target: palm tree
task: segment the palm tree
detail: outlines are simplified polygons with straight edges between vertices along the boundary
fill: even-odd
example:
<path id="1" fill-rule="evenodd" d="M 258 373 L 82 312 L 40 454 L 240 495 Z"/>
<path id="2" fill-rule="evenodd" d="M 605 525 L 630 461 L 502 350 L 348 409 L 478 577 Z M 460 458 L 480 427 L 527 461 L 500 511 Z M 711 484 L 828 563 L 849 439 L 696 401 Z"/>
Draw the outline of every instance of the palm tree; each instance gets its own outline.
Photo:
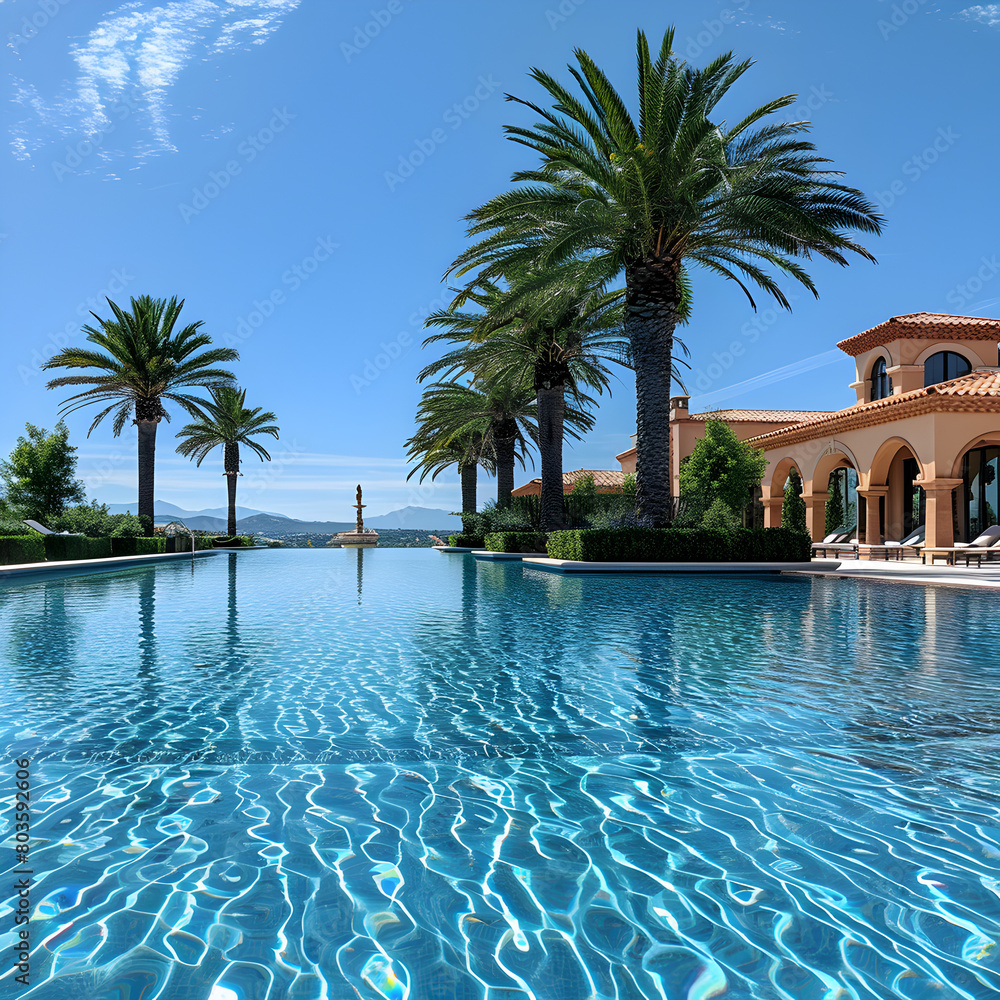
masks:
<path id="1" fill-rule="evenodd" d="M 468 385 L 458 382 L 439 382 L 426 387 L 424 399 L 435 415 L 435 426 L 440 429 L 442 445 L 447 445 L 451 439 L 472 433 L 481 436 L 483 452 L 493 455 L 497 480 L 497 506 L 504 506 L 509 503 L 511 493 L 514 488 L 514 469 L 517 461 L 525 468 L 525 457 L 529 443 L 537 440 L 537 431 L 535 396 L 529 384 L 498 380 Z"/>
<path id="2" fill-rule="evenodd" d="M 621 293 L 580 286 L 579 268 L 562 268 L 516 284 L 506 291 L 486 279 L 459 296 L 449 309 L 431 314 L 426 325 L 443 327 L 445 332 L 426 338 L 425 345 L 442 339 L 463 344 L 426 367 L 419 378 L 442 372 L 455 373 L 471 372 L 475 377 L 531 384 L 536 394 L 542 479 L 541 503 L 541 529 L 546 531 L 560 528 L 563 518 L 563 442 L 567 424 L 588 431 L 594 423 L 586 411 L 595 401 L 584 393 L 584 386 L 602 392 L 609 384 L 607 360 L 629 366 L 628 349 L 621 332 Z M 480 312 L 464 312 L 456 308 L 468 299 L 480 307 Z"/>
<path id="3" fill-rule="evenodd" d="M 224 467 L 228 490 L 228 535 L 233 538 L 237 531 L 236 501 L 237 479 L 240 474 L 240 444 L 247 446 L 262 460 L 270 461 L 270 454 L 252 437 L 266 433 L 278 440 L 279 429 L 274 423 L 276 415 L 258 408 L 250 409 L 245 406 L 246 390 L 232 385 L 211 388 L 212 400 L 203 404 L 203 411 L 196 422 L 184 426 L 175 437 L 183 439 L 175 450 L 186 457 L 195 458 L 197 467 L 213 449 L 221 445 L 224 450 Z"/>
<path id="4" fill-rule="evenodd" d="M 754 109 L 733 126 L 712 119 L 718 104 L 752 64 L 723 54 L 702 69 L 690 68 L 674 55 L 670 28 L 654 63 L 644 32 L 638 32 L 638 123 L 608 79 L 583 49 L 574 51 L 579 68 L 568 67 L 583 94 L 580 98 L 541 69 L 530 74 L 555 100 L 551 109 L 511 97 L 543 118 L 533 128 L 507 127 L 508 137 L 540 154 L 539 168 L 515 173 L 512 180 L 524 184 L 489 201 L 470 214 L 470 235 L 484 236 L 452 265 L 461 274 L 480 267 L 479 276 L 493 279 L 514 269 L 547 268 L 573 258 L 583 262 L 593 282 L 613 280 L 624 271 L 626 290 L 625 328 L 635 365 L 637 404 L 637 483 L 640 508 L 651 524 L 668 524 L 672 508 L 668 423 L 671 382 L 676 375 L 673 356 L 674 329 L 689 309 L 689 266 L 696 265 L 739 284 L 756 309 L 748 284 L 757 286 L 784 308 L 791 308 L 769 267 L 819 294 L 801 262 L 815 255 L 844 266 L 849 252 L 874 261 L 871 254 L 847 235 L 850 230 L 879 234 L 884 220 L 860 191 L 839 183 L 804 134 L 809 122 L 763 122 L 795 101 L 795 95 L 781 96 Z"/>
<path id="5" fill-rule="evenodd" d="M 429 474 L 434 481 L 439 474 L 452 466 L 457 466 L 460 474 L 463 514 L 474 514 L 477 509 L 477 476 L 480 465 L 490 473 L 496 471 L 492 450 L 486 447 L 480 430 L 470 427 L 452 434 L 446 430 L 448 414 L 436 410 L 436 397 L 425 393 L 417 412 L 418 427 L 416 433 L 407 440 L 408 460 L 417 463 L 407 476 L 407 481 L 419 471 L 421 483 Z"/>
<path id="6" fill-rule="evenodd" d="M 170 420 L 163 402 L 174 402 L 197 418 L 204 401 L 185 392 L 192 387 L 214 388 L 233 381 L 233 373 L 213 366 L 240 358 L 233 348 L 207 348 L 212 338 L 198 330 L 203 324 L 200 320 L 174 332 L 184 300 L 155 300 L 147 296 L 131 299 L 131 311 L 125 311 L 108 299 L 114 319 L 104 319 L 92 313 L 100 328 L 87 325 L 82 328 L 87 340 L 101 350 L 67 347 L 46 361 L 43 368 L 97 369 L 96 374 L 64 376 L 51 380 L 46 387 L 90 386 L 67 400 L 59 413 L 68 414 L 93 403 L 109 404 L 95 416 L 87 437 L 106 416 L 114 412 L 113 433 L 117 438 L 131 416 L 138 429 L 138 512 L 151 533 L 153 519 L 156 428 L 161 419 Z"/>

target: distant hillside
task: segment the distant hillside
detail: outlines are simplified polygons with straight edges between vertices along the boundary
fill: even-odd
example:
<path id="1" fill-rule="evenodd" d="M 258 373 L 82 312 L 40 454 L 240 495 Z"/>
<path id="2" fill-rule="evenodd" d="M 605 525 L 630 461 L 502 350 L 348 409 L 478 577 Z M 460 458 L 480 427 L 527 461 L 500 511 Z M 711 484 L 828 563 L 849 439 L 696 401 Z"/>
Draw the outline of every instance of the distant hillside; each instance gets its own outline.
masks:
<path id="1" fill-rule="evenodd" d="M 242 533 L 255 533 L 275 538 L 279 538 L 294 534 L 333 534 L 352 529 L 355 522 L 333 522 L 303 521 L 264 514 L 259 514 L 237 521 L 237 528 Z"/>
<path id="2" fill-rule="evenodd" d="M 293 535 L 313 535 L 332 534 L 353 529 L 355 521 L 334 522 L 297 520 L 282 514 L 264 512 L 237 506 L 237 528 L 240 533 L 252 533 L 274 538 L 281 538 Z M 365 526 L 378 530 L 434 531 L 441 532 L 462 530 L 461 519 L 444 510 L 409 506 L 386 514 L 365 519 Z M 162 500 L 155 500 L 154 505 L 154 523 L 162 525 L 174 520 L 181 521 L 192 529 L 225 534 L 228 527 L 228 511 L 225 507 L 191 511 Z M 135 512 L 137 507 L 135 503 L 108 504 L 110 513 Z"/>
<path id="3" fill-rule="evenodd" d="M 365 519 L 366 527 L 433 531 L 444 530 L 453 530 L 460 531 L 462 527 L 461 519 L 444 510 L 409 506 L 386 514 Z"/>
<path id="4" fill-rule="evenodd" d="M 156 523 L 164 523 L 170 520 L 182 520 L 190 526 L 201 529 L 203 525 L 190 523 L 192 518 L 212 518 L 223 521 L 221 526 L 225 529 L 228 516 L 228 508 L 222 507 L 194 511 L 185 509 L 163 500 L 154 500 L 154 519 Z M 260 514 L 285 519 L 289 519 L 284 515 L 260 511 L 238 505 L 236 509 L 237 518 L 247 518 Z M 137 513 L 137 502 L 131 503 L 107 504 L 110 513 L 114 514 L 132 512 Z M 202 530 L 214 530 L 207 527 Z"/>

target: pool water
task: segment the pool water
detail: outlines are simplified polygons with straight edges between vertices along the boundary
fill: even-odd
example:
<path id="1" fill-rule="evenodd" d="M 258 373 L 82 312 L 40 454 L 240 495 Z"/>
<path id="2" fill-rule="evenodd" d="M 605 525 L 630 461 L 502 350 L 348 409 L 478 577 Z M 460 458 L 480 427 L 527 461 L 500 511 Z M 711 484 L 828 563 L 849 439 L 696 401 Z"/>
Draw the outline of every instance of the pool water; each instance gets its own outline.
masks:
<path id="1" fill-rule="evenodd" d="M 13 758 L 31 758 L 32 806 L 31 987 L 1 994 L 41 1000 L 275 1000 L 689 998 L 986 998 L 1000 991 L 1000 626 L 991 592 L 815 578 L 564 577 L 505 563 L 406 549 L 247 552 L 110 574 L 0 586 L 0 681 L 8 710 L 3 781 L 13 786 Z M 0 934 L 4 972 L 12 967 L 14 876 L 6 875 Z"/>

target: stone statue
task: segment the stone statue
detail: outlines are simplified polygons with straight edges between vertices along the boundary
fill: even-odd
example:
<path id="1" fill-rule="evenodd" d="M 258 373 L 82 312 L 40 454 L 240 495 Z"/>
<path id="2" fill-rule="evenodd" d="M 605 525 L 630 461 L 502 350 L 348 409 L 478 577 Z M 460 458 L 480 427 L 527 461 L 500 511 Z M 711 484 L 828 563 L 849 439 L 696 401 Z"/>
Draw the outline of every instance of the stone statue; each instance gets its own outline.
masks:
<path id="1" fill-rule="evenodd" d="M 362 533 L 365 531 L 363 522 L 362 509 L 366 506 L 362 502 L 362 488 L 360 484 L 357 487 L 356 500 L 357 518 L 355 531 L 358 533 Z"/>

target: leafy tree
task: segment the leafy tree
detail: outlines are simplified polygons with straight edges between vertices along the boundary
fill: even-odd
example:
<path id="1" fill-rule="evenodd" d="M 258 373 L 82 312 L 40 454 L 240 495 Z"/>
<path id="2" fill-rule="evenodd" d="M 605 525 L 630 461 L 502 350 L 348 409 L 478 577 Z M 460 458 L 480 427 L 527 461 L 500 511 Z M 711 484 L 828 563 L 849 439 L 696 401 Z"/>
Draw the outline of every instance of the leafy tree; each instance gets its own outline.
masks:
<path id="1" fill-rule="evenodd" d="M 720 497 L 715 497 L 702 517 L 700 526 L 703 528 L 722 531 L 729 533 L 734 532 L 739 525 L 739 518 L 724 500 Z"/>
<path id="2" fill-rule="evenodd" d="M 782 526 L 797 531 L 806 532 L 807 528 L 805 503 L 802 499 L 802 481 L 796 469 L 792 467 L 785 489 L 782 507 Z"/>
<path id="3" fill-rule="evenodd" d="M 212 338 L 198 330 L 204 323 L 198 321 L 175 331 L 184 300 L 155 300 L 146 296 L 131 299 L 131 310 L 126 312 L 108 298 L 113 319 L 104 319 L 92 313 L 99 327 L 83 326 L 83 331 L 97 350 L 74 347 L 64 349 L 46 361 L 43 368 L 92 369 L 93 374 L 61 376 L 48 382 L 48 387 L 89 386 L 66 401 L 60 412 L 67 414 L 94 403 L 107 404 L 95 417 L 87 435 L 108 415 L 114 412 L 113 433 L 118 437 L 131 417 L 138 430 L 138 515 L 145 520 L 151 533 L 153 519 L 156 429 L 161 419 L 170 420 L 164 402 L 175 402 L 197 419 L 205 400 L 188 395 L 192 387 L 210 388 L 233 382 L 232 372 L 212 366 L 239 359 L 234 348 L 208 348 Z"/>
<path id="4" fill-rule="evenodd" d="M 507 126 L 508 137 L 540 155 L 537 168 L 516 172 L 511 180 L 522 185 L 490 200 L 470 214 L 470 235 L 483 237 L 452 264 L 460 275 L 477 268 L 479 279 L 496 277 L 512 270 L 547 269 L 573 258 L 584 263 L 592 285 L 613 281 L 624 271 L 626 291 L 625 327 L 636 375 L 638 503 L 653 525 L 668 523 L 672 512 L 668 423 L 676 326 L 690 315 L 690 267 L 696 266 L 738 284 L 756 309 L 749 286 L 756 285 L 785 309 L 791 306 L 772 272 L 797 281 L 816 296 L 817 289 L 801 262 L 816 256 L 846 266 L 849 253 L 875 260 L 848 232 L 880 233 L 883 220 L 859 190 L 843 185 L 805 136 L 810 123 L 767 120 L 796 101 L 795 94 L 769 100 L 730 126 L 716 115 L 719 104 L 752 64 L 724 53 L 700 69 L 688 65 L 673 52 L 674 29 L 665 33 L 658 55 L 652 58 L 645 33 L 638 32 L 637 119 L 599 66 L 580 48 L 570 72 L 579 86 L 579 96 L 539 68 L 530 74 L 552 100 L 549 107 L 512 97 L 542 119 L 532 127 Z"/>
<path id="5" fill-rule="evenodd" d="M 842 486 L 842 477 L 840 469 L 834 471 L 829 480 L 828 500 L 825 511 L 825 534 L 828 535 L 845 525 L 845 513 Z"/>
<path id="6" fill-rule="evenodd" d="M 687 502 L 687 517 L 699 522 L 717 500 L 722 502 L 735 517 L 739 517 L 749 501 L 751 489 L 761 483 L 767 464 L 762 452 L 740 440 L 730 426 L 721 420 L 709 419 L 705 426 L 705 437 L 698 440 L 691 454 L 681 466 L 679 477 L 681 495 Z"/>
<path id="7" fill-rule="evenodd" d="M 110 515 L 108 505 L 92 502 L 66 508 L 49 526 L 54 530 L 86 535 L 93 538 L 114 537 L 138 537 L 146 534 L 146 528 L 142 520 L 136 515 L 128 513 Z"/>
<path id="8" fill-rule="evenodd" d="M 68 445 L 68 428 L 62 420 L 58 422 L 52 434 L 27 422 L 26 427 L 27 436 L 19 437 L 8 461 L 0 463 L 0 475 L 6 488 L 6 504 L 11 512 L 19 516 L 44 522 L 61 513 L 68 504 L 84 501 L 85 497 L 84 484 L 75 478 L 77 460 L 75 447 Z"/>
<path id="9" fill-rule="evenodd" d="M 270 461 L 270 455 L 262 445 L 253 438 L 258 435 L 267 434 L 278 440 L 280 428 L 274 424 L 276 415 L 259 407 L 251 409 L 245 406 L 246 390 L 232 385 L 211 387 L 212 400 L 204 403 L 198 420 L 183 427 L 175 437 L 183 439 L 176 449 L 178 453 L 196 460 L 196 468 L 200 466 L 205 457 L 217 447 L 223 447 L 224 473 L 227 479 L 228 503 L 228 537 L 235 537 L 237 532 L 236 502 L 237 479 L 240 475 L 240 445 L 250 448 L 262 461 Z"/>

